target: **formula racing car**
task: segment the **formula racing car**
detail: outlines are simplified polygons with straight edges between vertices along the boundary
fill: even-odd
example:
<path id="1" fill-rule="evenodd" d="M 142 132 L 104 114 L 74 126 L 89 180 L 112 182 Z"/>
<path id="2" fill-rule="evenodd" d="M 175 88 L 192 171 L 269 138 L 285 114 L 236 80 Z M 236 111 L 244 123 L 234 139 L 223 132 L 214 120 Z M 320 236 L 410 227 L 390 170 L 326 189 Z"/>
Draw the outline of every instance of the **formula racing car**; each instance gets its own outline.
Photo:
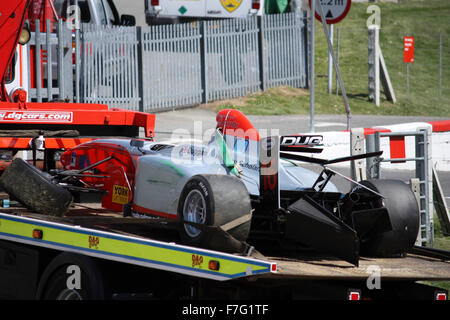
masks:
<path id="1" fill-rule="evenodd" d="M 209 142 L 177 140 L 157 142 L 152 139 L 100 139 L 81 144 L 62 153 L 60 160 L 63 168 L 46 174 L 19 159 L 14 160 L 0 178 L 0 184 L 5 190 L 31 209 L 44 214 L 63 215 L 77 192 L 100 192 L 102 207 L 121 212 L 129 218 L 148 218 L 177 222 L 181 241 L 186 244 L 204 247 L 212 246 L 211 237 L 202 226 L 213 226 L 221 228 L 238 241 L 247 242 L 269 241 L 280 244 L 293 243 L 338 257 L 357 266 L 360 255 L 381 256 L 402 255 L 413 247 L 419 228 L 419 209 L 414 195 L 406 183 L 395 180 L 379 180 L 353 181 L 354 187 L 347 192 L 341 193 L 330 180 L 337 173 L 327 166 L 337 162 L 379 156 L 380 152 L 328 160 L 303 155 L 307 153 L 320 153 L 322 141 L 320 134 L 261 137 L 245 115 L 233 108 L 218 112 L 216 129 Z M 319 174 L 302 167 L 301 162 L 315 163 L 323 168 Z M 22 185 L 28 185 L 25 193 Z"/>

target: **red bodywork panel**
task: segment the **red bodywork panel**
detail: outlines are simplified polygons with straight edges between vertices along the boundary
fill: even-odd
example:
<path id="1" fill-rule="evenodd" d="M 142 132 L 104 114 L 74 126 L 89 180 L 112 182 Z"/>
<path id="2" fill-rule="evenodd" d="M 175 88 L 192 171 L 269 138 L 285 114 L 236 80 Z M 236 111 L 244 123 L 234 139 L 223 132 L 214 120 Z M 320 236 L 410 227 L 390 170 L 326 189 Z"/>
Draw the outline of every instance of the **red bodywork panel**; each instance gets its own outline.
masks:
<path id="1" fill-rule="evenodd" d="M 108 142 L 98 141 L 92 141 L 92 142 L 74 147 L 73 149 L 66 151 L 61 155 L 61 162 L 65 170 L 80 170 L 112 156 L 113 158 L 96 166 L 90 171 L 94 174 L 108 176 L 105 178 L 96 178 L 86 177 L 81 180 L 89 185 L 103 190 L 108 192 L 102 198 L 102 206 L 110 210 L 123 211 L 123 205 L 132 200 L 132 194 L 134 187 L 137 159 L 142 154 L 137 154 L 131 153 L 128 149 L 121 145 Z"/>
<path id="2" fill-rule="evenodd" d="M 53 129 L 64 130 L 73 127 L 82 130 L 83 126 L 99 126 L 98 134 L 91 134 L 92 137 L 82 136 L 74 138 L 66 138 L 62 137 L 52 138 L 46 138 L 45 143 L 46 149 L 66 149 L 71 148 L 81 143 L 96 139 L 103 134 L 101 130 L 100 126 L 106 126 L 119 129 L 132 126 L 144 128 L 145 136 L 149 138 L 154 136 L 155 119 L 155 115 L 146 113 L 113 108 L 109 109 L 107 105 L 97 104 L 53 103 L 14 103 L 0 102 L 0 127 L 9 126 L 13 125 L 15 129 L 20 130 L 22 126 L 32 127 L 36 129 L 41 129 L 45 130 L 45 126 L 52 126 Z M 2 137 L 0 140 L 0 149 L 30 149 L 30 138 L 12 137 Z"/>

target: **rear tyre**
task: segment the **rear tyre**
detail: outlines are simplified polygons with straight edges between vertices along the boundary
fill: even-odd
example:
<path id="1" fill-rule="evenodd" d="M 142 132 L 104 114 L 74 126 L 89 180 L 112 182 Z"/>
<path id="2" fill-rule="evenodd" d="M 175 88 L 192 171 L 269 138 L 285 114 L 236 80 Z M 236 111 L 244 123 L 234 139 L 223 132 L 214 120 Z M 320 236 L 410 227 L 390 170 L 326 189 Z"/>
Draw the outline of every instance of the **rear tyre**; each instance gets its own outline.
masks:
<path id="1" fill-rule="evenodd" d="M 379 208 L 384 207 L 387 209 L 390 221 L 392 226 L 392 230 L 386 232 L 371 234 L 363 239 L 361 239 L 361 255 L 386 257 L 404 254 L 410 250 L 413 246 L 417 237 L 420 225 L 419 212 L 418 204 L 413 192 L 407 184 L 399 180 L 366 180 L 359 183 L 383 195 L 386 198 L 375 200 L 370 203 L 371 208 Z M 371 192 L 359 186 L 352 188 L 352 192 L 361 193 Z"/>
<path id="2" fill-rule="evenodd" d="M 222 226 L 243 216 L 250 214 L 251 210 L 250 200 L 248 192 L 243 183 L 237 177 L 222 175 L 196 175 L 187 182 L 181 194 L 178 207 L 178 213 L 180 221 L 187 221 L 208 226 Z M 191 225 L 182 223 L 180 226 L 180 233 L 183 243 L 196 246 L 204 246 L 208 245 L 209 235 L 203 230 Z M 250 231 L 250 219 L 244 222 L 227 231 L 236 239 L 242 241 L 246 240 Z"/>
<path id="3" fill-rule="evenodd" d="M 38 213 L 56 216 L 63 216 L 67 210 L 72 201 L 72 196 L 70 192 L 54 183 L 49 175 L 43 172 L 20 158 L 15 158 L 4 172 L 0 178 L 0 186 L 10 195 L 16 199 L 26 207 Z"/>
<path id="4" fill-rule="evenodd" d="M 103 278 L 101 273 L 94 260 L 78 254 L 66 253 L 62 253 L 55 258 L 48 266 L 45 270 L 38 288 L 37 298 L 44 300 L 103 300 L 105 297 Z"/>

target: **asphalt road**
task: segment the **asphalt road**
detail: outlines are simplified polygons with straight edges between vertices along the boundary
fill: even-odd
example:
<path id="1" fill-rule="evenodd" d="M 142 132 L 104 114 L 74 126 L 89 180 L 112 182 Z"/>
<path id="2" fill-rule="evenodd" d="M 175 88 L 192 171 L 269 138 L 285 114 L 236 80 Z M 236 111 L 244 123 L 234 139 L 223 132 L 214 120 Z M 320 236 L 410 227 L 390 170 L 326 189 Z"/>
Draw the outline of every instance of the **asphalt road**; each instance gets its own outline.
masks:
<path id="1" fill-rule="evenodd" d="M 199 131 L 203 132 L 216 126 L 216 113 L 211 110 L 197 107 L 166 112 L 156 113 L 156 136 L 160 139 L 165 139 L 170 137 L 174 131 L 188 130 L 190 134 L 194 134 Z M 278 130 L 281 135 L 297 133 L 303 133 L 310 132 L 310 115 L 259 116 L 249 115 L 248 118 L 259 131 L 266 130 L 269 134 L 271 130 Z M 351 121 L 351 128 L 361 128 L 396 124 L 412 122 L 418 122 L 440 120 L 448 120 L 448 118 L 430 117 L 392 116 L 360 115 L 353 115 Z M 345 130 L 347 126 L 347 120 L 346 115 L 315 115 L 315 132 L 336 131 Z"/>

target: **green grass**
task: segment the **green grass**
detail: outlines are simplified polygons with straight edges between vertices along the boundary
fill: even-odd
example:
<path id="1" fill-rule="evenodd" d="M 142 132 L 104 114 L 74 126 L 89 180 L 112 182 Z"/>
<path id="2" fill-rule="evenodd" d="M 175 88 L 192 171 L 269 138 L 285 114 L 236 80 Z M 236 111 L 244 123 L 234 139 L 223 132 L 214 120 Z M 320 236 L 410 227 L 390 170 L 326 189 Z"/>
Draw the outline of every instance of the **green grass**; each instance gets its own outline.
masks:
<path id="1" fill-rule="evenodd" d="M 334 26 L 336 40 L 336 30 L 340 27 L 340 69 L 352 114 L 402 115 L 417 116 L 435 116 L 450 117 L 450 2 L 446 0 L 404 0 L 397 3 L 377 3 L 381 10 L 380 44 L 397 99 L 396 105 L 387 101 L 383 92 L 381 94 L 381 106 L 377 107 L 368 100 L 368 34 L 366 22 L 370 15 L 365 12 L 370 4 L 364 3 L 353 3 L 348 16 L 342 21 Z M 310 114 L 310 93 L 306 90 L 272 88 L 265 92 L 251 95 L 236 105 L 232 102 L 215 104 L 215 108 L 234 107 L 248 114 Z M 322 24 L 316 20 L 315 45 L 316 49 L 315 62 L 315 114 L 346 114 L 342 95 L 331 94 L 327 94 L 327 79 L 328 51 Z M 415 39 L 415 62 L 410 65 L 410 97 L 406 93 L 406 65 L 403 61 L 403 39 L 404 35 L 413 35 Z M 439 97 L 439 33 L 443 33 L 443 97 Z"/>
<path id="2" fill-rule="evenodd" d="M 450 251 L 450 237 L 448 236 L 444 236 L 438 217 L 435 213 L 434 216 L 434 241 L 433 248 L 437 249 L 446 250 Z M 449 291 L 450 293 L 450 281 L 425 281 L 422 283 L 429 285 L 435 286 Z"/>

